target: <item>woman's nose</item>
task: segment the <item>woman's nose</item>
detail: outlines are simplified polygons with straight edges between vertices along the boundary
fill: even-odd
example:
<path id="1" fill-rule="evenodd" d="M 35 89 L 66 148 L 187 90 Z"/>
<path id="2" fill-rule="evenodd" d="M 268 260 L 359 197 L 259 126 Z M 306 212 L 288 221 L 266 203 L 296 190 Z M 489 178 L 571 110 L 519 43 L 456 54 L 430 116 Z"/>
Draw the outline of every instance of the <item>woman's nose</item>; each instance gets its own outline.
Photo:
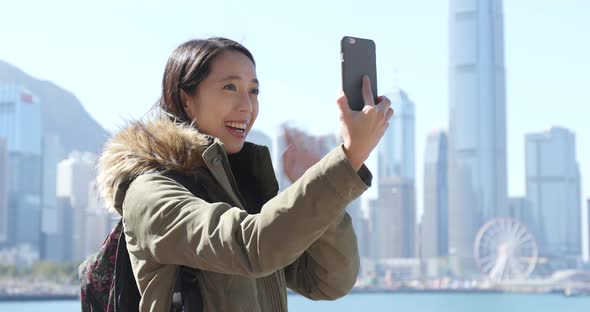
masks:
<path id="1" fill-rule="evenodd" d="M 250 94 L 245 94 L 240 97 L 238 105 L 239 111 L 248 112 L 252 112 L 252 100 L 249 95 Z"/>

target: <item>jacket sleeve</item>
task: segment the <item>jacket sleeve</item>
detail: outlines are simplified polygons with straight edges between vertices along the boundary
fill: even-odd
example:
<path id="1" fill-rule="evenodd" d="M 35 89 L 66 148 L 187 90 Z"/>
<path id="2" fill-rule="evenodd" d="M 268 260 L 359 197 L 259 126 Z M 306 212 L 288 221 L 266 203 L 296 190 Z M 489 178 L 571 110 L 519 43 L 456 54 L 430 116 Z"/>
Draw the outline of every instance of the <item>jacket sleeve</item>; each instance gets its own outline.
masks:
<path id="1" fill-rule="evenodd" d="M 209 203 L 192 195 L 187 189 L 172 179 L 156 174 L 143 175 L 134 180 L 128 188 L 123 204 L 123 218 L 129 251 L 144 257 L 150 257 L 163 264 L 177 264 L 220 273 L 242 275 L 256 278 L 268 275 L 292 263 L 320 237 L 336 219 L 341 218 L 347 205 L 366 190 L 367 186 L 349 164 L 341 146 L 333 150 L 303 175 L 298 181 L 266 203 L 259 214 L 251 215 L 239 208 L 223 203 Z"/>
<path id="2" fill-rule="evenodd" d="M 285 275 L 288 287 L 306 297 L 315 300 L 334 300 L 347 294 L 355 284 L 359 268 L 359 259 L 357 241 L 352 225 L 350 215 L 346 212 L 337 222 L 333 223 L 323 235 L 308 248 L 308 250 L 293 263 L 285 268 Z"/>

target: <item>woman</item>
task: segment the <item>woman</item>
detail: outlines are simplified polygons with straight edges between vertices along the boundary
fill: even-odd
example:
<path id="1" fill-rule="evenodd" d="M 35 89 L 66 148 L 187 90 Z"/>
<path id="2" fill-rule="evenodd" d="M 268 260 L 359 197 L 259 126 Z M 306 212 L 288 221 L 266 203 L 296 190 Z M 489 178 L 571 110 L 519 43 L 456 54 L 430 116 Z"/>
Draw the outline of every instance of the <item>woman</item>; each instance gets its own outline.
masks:
<path id="1" fill-rule="evenodd" d="M 121 214 L 132 268 L 141 296 L 140 311 L 169 311 L 178 265 L 199 269 L 197 279 L 205 311 L 287 311 L 286 287 L 314 300 L 335 299 L 345 295 L 355 283 L 359 262 L 356 240 L 345 206 L 366 191 L 372 175 L 363 164 L 383 134 L 393 113 L 386 98 L 381 96 L 379 105 L 374 106 L 367 78 L 363 81 L 366 107 L 362 113 L 349 110 L 344 94 L 337 100 L 343 143 L 304 172 L 293 165 L 287 165 L 288 175 L 297 182 L 280 194 L 267 148 L 244 142 L 258 115 L 258 87 L 254 59 L 248 50 L 238 43 L 224 38 L 212 38 L 204 40 L 193 40 L 180 45 L 170 56 L 164 73 L 162 97 L 159 104 L 163 117 L 131 123 L 111 138 L 99 160 L 99 180 L 107 206 Z M 292 149 L 289 153 L 306 153 L 300 149 Z"/>

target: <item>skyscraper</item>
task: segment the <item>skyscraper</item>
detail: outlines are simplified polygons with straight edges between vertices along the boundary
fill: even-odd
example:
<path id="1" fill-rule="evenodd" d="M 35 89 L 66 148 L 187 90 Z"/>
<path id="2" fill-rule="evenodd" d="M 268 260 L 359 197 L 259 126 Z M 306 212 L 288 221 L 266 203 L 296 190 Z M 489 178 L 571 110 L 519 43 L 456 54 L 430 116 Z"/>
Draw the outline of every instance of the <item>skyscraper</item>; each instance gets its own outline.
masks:
<path id="1" fill-rule="evenodd" d="M 0 135 L 6 138 L 9 152 L 16 152 L 33 155 L 41 155 L 41 108 L 37 98 L 24 88 L 13 84 L 0 84 Z"/>
<path id="2" fill-rule="evenodd" d="M 468 1 L 450 0 L 449 50 L 449 105 L 450 109 L 449 158 L 449 249 L 454 274 L 466 276 L 474 272 L 473 245 L 477 231 L 487 221 L 495 217 L 507 215 L 506 199 L 507 195 L 506 157 L 505 75 L 502 0 L 476 0 Z"/>
<path id="3" fill-rule="evenodd" d="M 378 209 L 379 211 L 379 198 L 374 199 L 367 199 L 368 207 L 368 227 L 369 235 L 366 237 L 370 238 L 367 250 L 369 258 L 374 261 L 378 260 L 378 247 L 378 234 L 377 229 L 379 218 Z"/>
<path id="4" fill-rule="evenodd" d="M 61 232 L 60 235 L 63 239 L 58 243 L 64 246 L 61 252 L 58 249 L 57 253 L 56 260 L 63 261 L 70 261 L 74 260 L 73 253 L 74 246 L 73 248 L 74 226 L 74 209 L 71 205 L 71 201 L 69 197 L 59 196 L 57 197 L 58 213 L 57 218 L 60 223 L 58 226 Z M 59 225 L 64 225 L 60 228 Z"/>
<path id="5" fill-rule="evenodd" d="M 40 248 L 41 196 L 41 109 L 40 104 L 36 97 L 27 90 L 19 86 L 11 84 L 0 84 L 0 136 L 6 138 L 8 154 L 8 197 L 7 222 L 8 246 L 29 245 L 34 252 L 38 253 Z"/>
<path id="6" fill-rule="evenodd" d="M 359 197 L 351 202 L 347 207 L 346 210 L 353 219 L 353 226 L 357 232 L 360 231 L 362 225 L 360 223 L 364 216 L 363 212 L 361 208 L 361 198 Z"/>
<path id="7" fill-rule="evenodd" d="M 57 178 L 57 166 L 59 161 L 63 159 L 64 153 L 58 136 L 44 136 L 43 141 L 43 156 L 42 175 L 43 179 L 42 186 L 42 219 L 41 232 L 42 236 L 41 253 L 41 258 L 44 259 L 58 261 L 64 261 L 65 245 L 64 227 L 72 225 L 64 224 L 62 207 L 58 204 L 56 188 Z"/>
<path id="8" fill-rule="evenodd" d="M 8 154 L 6 140 L 0 136 L 0 246 L 6 244 L 8 240 L 8 197 L 7 186 Z"/>
<path id="9" fill-rule="evenodd" d="M 579 167 L 576 158 L 575 134 L 565 128 L 553 127 L 549 131 L 526 135 L 526 185 L 527 199 L 531 206 L 531 219 L 529 223 L 538 242 L 540 255 L 552 259 L 563 259 L 568 258 L 573 261 L 581 256 L 581 199 Z"/>
<path id="10" fill-rule="evenodd" d="M 374 216 L 375 223 L 376 255 L 377 260 L 382 260 L 394 258 L 408 258 L 415 257 L 416 253 L 415 246 L 416 222 L 414 180 L 400 177 L 382 177 L 379 182 L 377 209 Z"/>
<path id="11" fill-rule="evenodd" d="M 361 258 L 369 259 L 373 260 L 372 250 L 373 246 L 372 241 L 373 243 L 373 237 L 370 220 L 366 217 L 362 217 L 361 223 L 360 232 L 356 232 L 359 238 L 359 254 Z"/>
<path id="12" fill-rule="evenodd" d="M 530 206 L 526 197 L 509 197 L 508 200 L 508 206 L 509 216 L 517 220 L 526 225 L 530 223 L 531 215 Z"/>
<path id="13" fill-rule="evenodd" d="M 415 111 L 414 104 L 403 90 L 399 89 L 391 95 L 391 106 L 395 112 L 393 119 L 380 144 L 379 151 L 379 176 L 384 177 L 400 177 L 415 180 Z"/>
<path id="14" fill-rule="evenodd" d="M 363 212 L 361 208 L 361 204 L 362 202 L 360 197 L 353 201 L 347 206 L 346 211 L 351 217 L 352 224 L 356 234 L 357 238 L 357 242 L 359 250 L 359 254 L 361 254 L 361 257 L 366 247 L 367 246 L 362 245 L 365 243 L 364 237 L 361 236 L 364 234 L 364 226 L 365 226 L 364 222 L 365 218 Z"/>
<path id="15" fill-rule="evenodd" d="M 447 170 L 448 166 L 447 157 L 448 152 L 447 139 L 447 134 L 443 131 L 439 131 L 428 134 L 425 156 L 424 181 L 424 210 L 422 226 L 422 258 L 434 258 L 448 255 L 448 185 Z"/>
<path id="16" fill-rule="evenodd" d="M 382 260 L 394 258 L 407 258 L 416 256 L 416 244 L 415 174 L 415 119 L 414 104 L 404 90 L 398 89 L 390 97 L 392 102 L 391 106 L 395 112 L 393 119 L 378 147 L 378 197 L 376 206 L 372 207 L 371 218 L 374 240 L 375 238 L 374 255 L 376 260 Z"/>
<path id="17" fill-rule="evenodd" d="M 72 260 L 83 260 L 86 256 L 86 250 L 85 246 L 86 238 L 86 221 L 89 199 L 89 185 L 93 182 L 96 175 L 95 170 L 95 156 L 90 153 L 82 153 L 74 151 L 70 154 L 68 158 L 59 162 L 57 172 L 57 196 L 69 199 L 69 206 L 73 214 L 72 219 Z M 68 205 L 61 205 L 67 207 Z"/>

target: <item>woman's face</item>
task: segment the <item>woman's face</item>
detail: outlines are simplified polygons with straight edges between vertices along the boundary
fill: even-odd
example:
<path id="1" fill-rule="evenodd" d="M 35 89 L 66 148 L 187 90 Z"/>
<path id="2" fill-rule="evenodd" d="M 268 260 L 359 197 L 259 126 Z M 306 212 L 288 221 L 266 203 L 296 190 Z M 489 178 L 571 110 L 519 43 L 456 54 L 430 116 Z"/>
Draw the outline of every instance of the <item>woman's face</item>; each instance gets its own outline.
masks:
<path id="1" fill-rule="evenodd" d="M 234 51 L 224 51 L 212 61 L 210 73 L 199 85 L 192 96 L 185 96 L 185 110 L 189 118 L 195 122 L 197 129 L 201 132 L 218 138 L 223 143 L 227 153 L 232 154 L 240 151 L 244 143 L 246 137 L 255 121 L 258 114 L 258 91 L 259 86 L 254 65 L 248 57 L 240 52 Z"/>

